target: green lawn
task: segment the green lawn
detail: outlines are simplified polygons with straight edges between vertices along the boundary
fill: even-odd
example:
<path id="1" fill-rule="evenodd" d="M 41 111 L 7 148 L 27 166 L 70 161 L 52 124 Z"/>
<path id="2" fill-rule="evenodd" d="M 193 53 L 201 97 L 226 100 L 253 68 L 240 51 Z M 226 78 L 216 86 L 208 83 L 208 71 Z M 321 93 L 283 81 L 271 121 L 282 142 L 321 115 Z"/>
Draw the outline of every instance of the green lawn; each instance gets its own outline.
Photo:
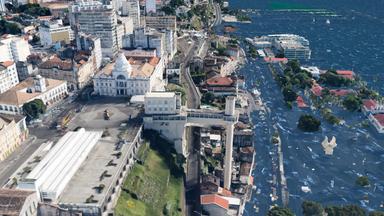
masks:
<path id="1" fill-rule="evenodd" d="M 132 216 L 137 215 L 181 215 L 180 207 L 180 198 L 182 183 L 182 179 L 177 177 L 177 179 L 170 175 L 170 171 L 163 158 L 157 151 L 150 149 L 148 145 L 144 145 L 140 148 L 138 156 L 145 161 L 143 165 L 136 163 L 128 177 L 124 183 L 123 190 L 116 206 L 115 210 L 115 214 L 119 216 L 122 215 Z M 137 199 L 133 198 L 137 195 Z"/>

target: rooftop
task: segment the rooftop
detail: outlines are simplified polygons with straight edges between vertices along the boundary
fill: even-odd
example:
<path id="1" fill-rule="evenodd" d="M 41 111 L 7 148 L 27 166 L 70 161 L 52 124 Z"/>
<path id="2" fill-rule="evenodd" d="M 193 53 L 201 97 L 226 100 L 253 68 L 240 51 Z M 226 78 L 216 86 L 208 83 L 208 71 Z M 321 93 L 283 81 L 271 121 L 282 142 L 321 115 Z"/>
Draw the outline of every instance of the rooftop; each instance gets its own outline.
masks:
<path id="1" fill-rule="evenodd" d="M 33 181 L 39 182 L 38 189 L 43 192 L 55 194 L 49 197 L 51 198 L 55 198 L 59 196 L 61 192 L 79 167 L 82 162 L 86 159 L 89 153 L 101 137 L 103 131 L 86 131 L 83 129 L 67 132 L 54 146 L 35 168 L 26 176 L 25 180 L 26 182 Z"/>
<path id="2" fill-rule="evenodd" d="M 384 126 L 384 113 L 380 113 L 378 114 L 374 114 L 373 116 L 383 128 Z"/>
<path id="3" fill-rule="evenodd" d="M 34 81 L 32 77 L 30 77 L 25 80 L 21 82 L 7 91 L 2 94 L 0 94 L 0 104 L 7 104 L 11 105 L 20 106 L 42 94 L 43 93 L 34 91 L 31 93 L 27 93 L 27 89 L 30 88 L 34 88 Z M 52 79 L 45 78 L 46 88 L 47 86 L 47 91 L 56 87 L 64 83 L 65 83 L 65 81 Z"/>
<path id="4" fill-rule="evenodd" d="M 133 142 L 141 127 L 141 122 L 137 121 L 133 121 L 127 123 L 125 137 L 126 143 L 120 145 L 120 149 L 116 149 L 116 145 L 119 141 L 116 134 L 112 135 L 113 131 L 111 129 L 111 136 L 99 139 L 95 146 L 88 155 L 87 159 L 83 162 L 77 171 L 67 185 L 62 194 L 59 201 L 60 204 L 82 204 L 86 203 L 87 199 L 93 195 L 93 201 L 95 205 L 99 205 L 107 198 L 106 194 L 109 188 L 115 186 L 116 182 L 115 178 L 118 174 L 119 168 L 127 162 L 124 159 L 124 155 L 128 154 L 129 150 L 134 147 Z M 123 154 L 119 157 L 115 156 L 120 152 Z M 103 189 L 97 189 L 102 185 Z"/>
<path id="5" fill-rule="evenodd" d="M 129 57 L 127 61 L 127 59 L 123 60 L 124 56 L 123 54 L 120 54 L 116 60 L 117 61 L 107 64 L 97 75 L 112 76 L 113 72 L 115 71 L 124 72 L 126 71 L 128 77 L 137 78 L 148 78 L 151 76 L 160 60 L 160 58 L 156 57 Z"/>
<path id="6" fill-rule="evenodd" d="M 345 78 L 353 80 L 354 79 L 354 75 L 355 75 L 353 71 L 349 70 L 336 70 L 336 73 L 339 75 L 343 76 Z"/>
<path id="7" fill-rule="evenodd" d="M 234 83 L 233 81 L 230 77 L 226 77 L 216 76 L 211 78 L 207 80 L 206 79 L 206 84 L 212 86 L 230 86 Z"/>
<path id="8" fill-rule="evenodd" d="M 175 92 L 147 92 L 145 95 L 145 97 L 165 97 L 163 98 L 173 97 L 175 96 Z"/>
<path id="9" fill-rule="evenodd" d="M 365 109 L 370 110 L 372 110 L 376 107 L 377 103 L 376 101 L 371 99 L 366 99 L 368 100 L 363 100 L 363 107 L 364 105 Z"/>
<path id="10" fill-rule="evenodd" d="M 4 189 L 0 189 L 0 215 L 12 215 L 18 216 L 20 213 L 27 197 L 36 192 L 31 191 L 19 190 L 10 189 L 6 189 L 2 188 Z"/>
<path id="11" fill-rule="evenodd" d="M 213 204 L 225 209 L 228 209 L 229 207 L 229 201 L 225 199 L 218 195 L 214 194 L 211 194 L 207 195 L 201 195 L 200 197 L 201 203 L 202 205 L 206 205 Z"/>
<path id="12" fill-rule="evenodd" d="M 19 115 L 14 115 L 0 114 L 0 131 L 7 125 L 13 121 L 18 122 L 24 118 L 25 118 L 25 116 Z"/>
<path id="13" fill-rule="evenodd" d="M 2 66 L 6 68 L 7 68 L 15 63 L 12 61 L 4 61 L 6 62 L 2 62 L 0 63 L 1 65 Z"/>

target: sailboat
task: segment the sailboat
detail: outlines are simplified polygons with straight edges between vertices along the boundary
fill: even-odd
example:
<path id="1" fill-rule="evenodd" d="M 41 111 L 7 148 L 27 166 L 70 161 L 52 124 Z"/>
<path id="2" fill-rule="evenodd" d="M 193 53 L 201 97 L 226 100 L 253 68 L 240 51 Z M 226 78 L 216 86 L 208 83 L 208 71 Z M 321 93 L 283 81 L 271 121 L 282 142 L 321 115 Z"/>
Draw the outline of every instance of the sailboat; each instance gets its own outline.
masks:
<path id="1" fill-rule="evenodd" d="M 331 24 L 330 20 L 328 18 L 326 21 L 326 24 L 329 24 L 327 25 Z"/>
<path id="2" fill-rule="evenodd" d="M 316 19 L 314 17 L 312 21 L 314 24 L 316 21 Z"/>
<path id="3" fill-rule="evenodd" d="M 325 136 L 325 138 L 322 143 L 322 146 L 326 155 L 332 155 L 333 153 L 333 149 L 337 146 L 336 142 L 336 138 L 333 136 L 330 142 L 327 136 Z"/>

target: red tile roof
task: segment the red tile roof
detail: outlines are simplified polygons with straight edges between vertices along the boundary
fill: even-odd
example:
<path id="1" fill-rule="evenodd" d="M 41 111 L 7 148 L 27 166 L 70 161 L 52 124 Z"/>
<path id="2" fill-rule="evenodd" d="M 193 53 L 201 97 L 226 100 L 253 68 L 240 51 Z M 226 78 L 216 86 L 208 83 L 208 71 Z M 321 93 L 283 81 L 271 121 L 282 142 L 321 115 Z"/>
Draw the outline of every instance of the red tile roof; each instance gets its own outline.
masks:
<path id="1" fill-rule="evenodd" d="M 225 77 L 217 76 L 211 78 L 206 81 L 206 84 L 210 86 L 231 86 L 233 84 L 233 80 L 229 77 Z"/>
<path id="2" fill-rule="evenodd" d="M 377 103 L 376 101 L 371 99 L 366 99 L 368 100 L 363 100 L 363 105 L 367 110 L 371 110 L 375 108 L 377 104 Z"/>
<path id="3" fill-rule="evenodd" d="M 288 60 L 287 58 L 282 58 L 268 57 L 264 57 L 264 61 L 269 63 L 272 62 L 281 62 L 285 63 L 289 61 Z"/>
<path id="4" fill-rule="evenodd" d="M 225 199 L 218 195 L 214 194 L 211 194 L 207 195 L 201 195 L 200 197 L 202 206 L 203 205 L 214 204 L 221 207 L 225 209 L 228 209 L 229 207 L 229 201 Z"/>
<path id="5" fill-rule="evenodd" d="M 48 61 L 42 62 L 39 66 L 39 68 L 45 69 L 49 69 L 56 68 L 60 70 L 72 70 L 72 62 L 70 61 L 64 61 L 57 57 L 53 57 L 53 58 L 46 60 Z"/>
<path id="6" fill-rule="evenodd" d="M 353 80 L 354 78 L 354 72 L 349 70 L 338 70 L 335 72 L 339 75 L 343 76 L 345 78 Z"/>
<path id="7" fill-rule="evenodd" d="M 346 89 L 339 89 L 337 90 L 330 90 L 330 93 L 335 95 L 336 96 L 343 96 L 347 95 L 354 92 L 352 91 L 354 90 Z"/>
<path id="8" fill-rule="evenodd" d="M 0 62 L 1 65 L 7 68 L 8 67 L 14 64 L 14 62 L 12 61 L 5 61 L 1 63 Z"/>
<path id="9" fill-rule="evenodd" d="M 299 108 L 304 108 L 308 107 L 306 103 L 305 103 L 303 98 L 300 96 L 298 96 L 296 100 L 297 103 Z"/>
<path id="10" fill-rule="evenodd" d="M 220 194 L 224 196 L 232 196 L 232 195 L 231 191 L 228 190 L 224 188 L 221 188 Z"/>
<path id="11" fill-rule="evenodd" d="M 316 84 L 314 84 L 311 89 L 311 91 L 314 95 L 319 96 L 323 95 L 322 94 L 322 89 L 323 89 L 320 85 Z"/>
<path id="12" fill-rule="evenodd" d="M 384 114 L 382 113 L 378 114 L 374 114 L 373 117 L 378 121 L 381 126 L 384 126 Z"/>

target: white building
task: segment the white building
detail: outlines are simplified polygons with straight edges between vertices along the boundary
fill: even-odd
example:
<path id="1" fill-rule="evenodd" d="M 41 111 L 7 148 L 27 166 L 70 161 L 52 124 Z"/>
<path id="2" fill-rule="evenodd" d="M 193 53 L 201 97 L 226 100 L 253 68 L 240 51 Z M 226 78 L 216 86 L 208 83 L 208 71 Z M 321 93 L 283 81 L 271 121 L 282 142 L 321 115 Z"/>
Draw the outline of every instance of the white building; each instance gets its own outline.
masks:
<path id="1" fill-rule="evenodd" d="M 144 58 L 130 58 L 128 61 L 124 54 L 120 53 L 115 62 L 107 65 L 93 78 L 95 92 L 100 95 L 113 96 L 122 96 L 143 95 L 148 92 L 155 91 L 163 91 L 164 89 L 163 75 L 164 67 L 164 62 L 163 58 L 154 57 L 150 59 Z"/>
<path id="2" fill-rule="evenodd" d="M 23 114 L 22 106 L 27 103 L 36 99 L 40 99 L 49 106 L 61 100 L 68 94 L 67 89 L 67 85 L 66 81 L 57 80 L 53 79 L 47 79 L 38 75 L 33 78 L 31 77 L 21 82 L 4 93 L 0 94 L 0 113 L 9 114 Z"/>
<path id="3" fill-rule="evenodd" d="M 36 191 L 40 201 L 51 201 L 56 202 L 58 198 L 68 183 L 84 161 L 85 161 L 89 153 L 101 137 L 103 132 L 101 131 L 86 131 L 82 128 L 81 130 L 68 132 L 59 140 L 49 152 L 29 174 L 19 183 L 18 188 L 23 189 Z"/>
<path id="4" fill-rule="evenodd" d="M 123 38 L 123 46 L 121 46 L 125 49 L 129 49 L 140 48 L 145 50 L 152 49 L 156 49 L 156 55 L 159 57 L 163 56 L 165 52 L 165 35 L 153 29 L 147 28 L 139 28 L 134 30 L 133 34 L 125 35 Z"/>
<path id="5" fill-rule="evenodd" d="M 139 0 L 124 0 L 126 1 L 122 1 L 121 15 L 126 16 L 132 17 L 133 27 L 136 28 L 140 27 L 141 23 L 140 22 L 140 11 Z"/>
<path id="6" fill-rule="evenodd" d="M 101 67 L 102 59 L 101 41 L 100 38 L 97 37 L 92 35 L 83 33 L 82 32 L 78 34 L 77 47 L 78 50 L 90 51 L 91 49 L 92 55 L 93 56 L 94 56 L 96 64 L 96 69 L 98 69 Z"/>
<path id="7" fill-rule="evenodd" d="M 146 8 L 146 12 L 147 14 L 152 13 L 156 13 L 156 0 L 147 0 L 144 2 L 146 2 L 145 6 Z"/>
<path id="8" fill-rule="evenodd" d="M 132 34 L 126 35 L 123 38 L 123 48 L 127 49 L 131 49 L 138 48 L 146 50 L 151 49 L 156 49 L 156 53 L 158 57 L 166 55 L 171 60 L 177 51 L 177 36 L 175 31 L 169 29 L 157 30 L 149 28 L 139 28 L 134 30 Z"/>
<path id="9" fill-rule="evenodd" d="M 180 94 L 176 94 L 175 92 L 149 92 L 145 94 L 144 102 L 145 112 L 145 113 L 150 115 L 155 114 L 176 114 L 180 112 L 181 104 L 181 98 Z"/>
<path id="10" fill-rule="evenodd" d="M 5 92 L 19 83 L 18 74 L 17 75 L 16 64 L 12 61 L 8 61 L 0 63 L 0 94 L 1 94 Z"/>
<path id="11" fill-rule="evenodd" d="M 101 45 L 103 56 L 108 57 L 113 57 L 117 54 L 118 50 L 117 21 L 117 16 L 115 10 L 112 5 L 104 5 L 100 2 L 96 1 L 88 1 L 84 2 L 76 2 L 71 5 L 69 9 L 69 14 L 71 26 L 77 36 L 78 32 L 82 32 L 93 35 L 99 37 L 101 41 Z"/>
<path id="12" fill-rule="evenodd" d="M 5 1 L 6 0 L 0 0 L 0 12 L 6 12 Z"/>
<path id="13" fill-rule="evenodd" d="M 39 26 L 39 30 L 41 45 L 46 46 L 51 46 L 59 42 L 64 42 L 69 45 L 70 41 L 74 39 L 74 35 L 72 30 L 70 26 L 64 26 L 61 20 L 58 20 L 54 22 L 45 22 L 41 25 Z"/>
<path id="14" fill-rule="evenodd" d="M 1 52 L 0 58 L 0 62 L 9 61 L 15 61 L 13 62 L 22 61 L 26 61 L 28 56 L 30 55 L 30 50 L 28 42 L 25 38 L 17 36 L 12 35 L 8 35 L 3 37 L 0 41 L 0 54 Z"/>

